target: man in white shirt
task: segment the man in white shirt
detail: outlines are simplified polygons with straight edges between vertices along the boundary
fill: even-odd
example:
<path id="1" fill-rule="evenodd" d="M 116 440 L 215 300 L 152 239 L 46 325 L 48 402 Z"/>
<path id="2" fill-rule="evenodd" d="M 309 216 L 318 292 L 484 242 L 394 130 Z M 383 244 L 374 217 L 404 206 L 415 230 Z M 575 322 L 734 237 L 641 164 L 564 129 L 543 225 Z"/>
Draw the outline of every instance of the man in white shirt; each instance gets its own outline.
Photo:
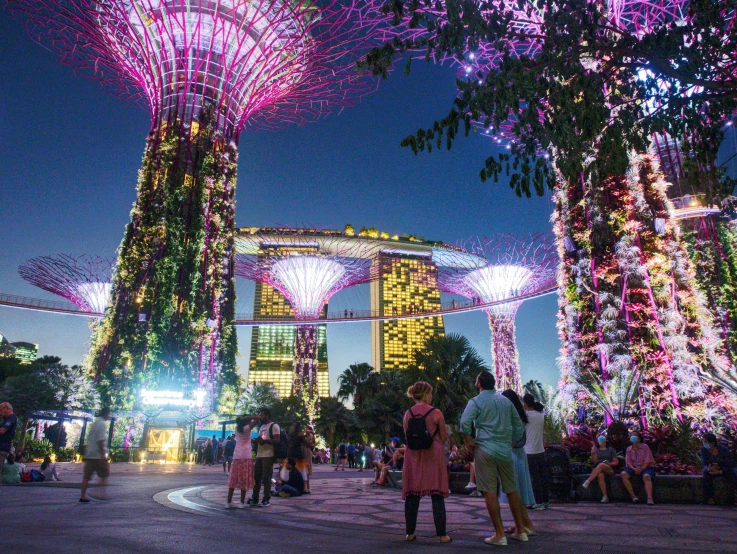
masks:
<path id="1" fill-rule="evenodd" d="M 523 404 L 529 421 L 525 427 L 527 439 L 524 448 L 527 456 L 533 490 L 535 498 L 535 503 L 531 508 L 535 510 L 544 510 L 549 508 L 549 478 L 543 439 L 544 429 L 544 415 L 542 406 L 532 394 L 528 393 L 523 396 Z"/>
<path id="2" fill-rule="evenodd" d="M 108 434 L 108 422 L 110 418 L 110 410 L 107 406 L 100 410 L 98 416 L 92 424 L 87 437 L 87 444 L 85 445 L 83 477 L 81 489 L 81 496 L 79 502 L 84 503 L 89 503 L 90 501 L 86 494 L 89 483 L 93 473 L 97 473 L 103 487 L 106 487 L 107 481 L 109 474 L 109 466 L 107 458 L 107 450 L 106 446 Z M 102 498 L 107 498 L 103 492 Z"/>
<path id="3" fill-rule="evenodd" d="M 270 507 L 271 489 L 271 480 L 273 475 L 274 453 L 274 445 L 280 441 L 280 429 L 279 425 L 271 421 L 271 414 L 269 410 L 265 408 L 260 411 L 261 424 L 257 441 L 258 446 L 256 458 L 254 466 L 254 478 L 255 482 L 252 497 L 247 503 L 249 506 Z M 264 489 L 263 501 L 259 503 L 259 496 L 262 484 Z"/>

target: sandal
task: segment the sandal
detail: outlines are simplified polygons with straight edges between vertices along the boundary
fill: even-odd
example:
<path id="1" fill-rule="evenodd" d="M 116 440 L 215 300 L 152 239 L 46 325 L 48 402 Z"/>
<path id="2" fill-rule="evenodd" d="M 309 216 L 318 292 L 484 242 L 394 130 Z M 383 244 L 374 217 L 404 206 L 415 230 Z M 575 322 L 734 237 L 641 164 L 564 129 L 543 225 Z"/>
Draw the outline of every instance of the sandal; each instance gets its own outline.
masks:
<path id="1" fill-rule="evenodd" d="M 414 535 L 406 535 L 405 541 L 407 542 L 411 542 L 415 540 L 416 540 L 416 535 L 412 534 Z"/>
<path id="2" fill-rule="evenodd" d="M 440 542 L 445 544 L 448 543 L 452 542 L 452 538 L 446 535 L 444 536 L 442 536 L 439 538 Z"/>

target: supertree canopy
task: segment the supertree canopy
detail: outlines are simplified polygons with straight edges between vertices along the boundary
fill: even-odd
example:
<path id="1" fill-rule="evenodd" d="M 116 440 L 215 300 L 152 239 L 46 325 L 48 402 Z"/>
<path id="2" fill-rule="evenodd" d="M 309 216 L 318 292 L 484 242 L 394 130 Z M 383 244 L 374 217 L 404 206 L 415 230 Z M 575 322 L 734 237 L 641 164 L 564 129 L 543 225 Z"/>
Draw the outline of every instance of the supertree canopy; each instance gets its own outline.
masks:
<path id="1" fill-rule="evenodd" d="M 238 237 L 235 273 L 239 276 L 271 285 L 285 296 L 293 308 L 296 320 L 314 319 L 319 317 L 333 295 L 344 288 L 369 282 L 372 277 L 370 250 L 373 246 L 369 245 L 368 240 L 340 235 L 327 236 L 307 231 L 296 235 L 288 231 L 281 235 L 270 234 L 264 242 L 258 235 Z M 318 372 L 317 351 L 318 325 L 314 323 L 297 323 L 294 350 L 294 377 L 292 394 L 303 399 L 310 419 L 314 418 L 318 392 L 317 376 Z"/>
<path id="2" fill-rule="evenodd" d="M 24 21 L 32 36 L 79 72 L 96 79 L 124 96 L 134 97 L 150 107 L 151 124 L 138 181 L 138 194 L 121 247 L 112 289 L 111 309 L 94 337 L 89 360 L 104 391 L 122 406 L 136 401 L 133 392 L 142 386 L 155 387 L 161 378 L 186 388 L 207 387 L 215 398 L 215 386 L 235 384 L 236 335 L 232 326 L 234 300 L 232 260 L 238 135 L 246 123 L 269 128 L 316 119 L 334 107 L 349 104 L 376 85 L 358 73 L 354 66 L 369 33 L 358 0 L 293 1 L 271 0 L 8 0 L 9 11 Z"/>
<path id="3" fill-rule="evenodd" d="M 63 254 L 55 256 L 44 256 L 30 259 L 19 267 L 19 273 L 23 279 L 42 289 L 60 296 L 66 299 L 84 311 L 96 314 L 104 314 L 109 302 L 114 259 L 86 255 L 76 256 Z"/>
<path id="4" fill-rule="evenodd" d="M 440 268 L 438 280 L 441 290 L 479 300 L 483 303 L 499 302 L 547 288 L 554 282 L 557 258 L 553 241 L 541 235 L 535 235 L 526 240 L 503 235 L 492 239 L 481 238 L 463 247 L 476 256 L 472 257 L 464 256 L 464 264 L 453 264 Z M 515 317 L 521 301 L 503 303 L 485 310 L 488 316 L 492 339 L 492 348 L 498 390 L 512 389 L 518 392 L 522 391 L 518 353 L 515 336 Z"/>

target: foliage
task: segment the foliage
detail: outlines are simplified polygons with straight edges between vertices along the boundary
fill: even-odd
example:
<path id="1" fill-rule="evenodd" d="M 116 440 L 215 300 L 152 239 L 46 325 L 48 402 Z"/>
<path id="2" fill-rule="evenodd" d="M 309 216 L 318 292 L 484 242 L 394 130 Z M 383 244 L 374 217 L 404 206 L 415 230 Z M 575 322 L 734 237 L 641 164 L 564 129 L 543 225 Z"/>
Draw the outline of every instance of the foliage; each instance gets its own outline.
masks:
<path id="1" fill-rule="evenodd" d="M 15 414 L 20 418 L 26 419 L 33 411 L 41 409 L 56 409 L 58 405 L 56 394 L 47 376 L 40 371 L 31 371 L 25 374 L 11 377 L 5 380 L 0 390 L 0 397 L 12 404 Z"/>
<path id="2" fill-rule="evenodd" d="M 75 460 L 76 452 L 74 448 L 60 448 L 55 454 L 57 462 L 70 462 Z"/>
<path id="3" fill-rule="evenodd" d="M 571 461 L 585 463 L 589 461 L 591 456 L 591 450 L 594 445 L 595 438 L 590 429 L 580 429 L 572 433 L 563 440 L 563 445 L 569 450 Z"/>
<path id="4" fill-rule="evenodd" d="M 136 393 L 141 387 L 156 388 L 162 382 L 185 391 L 213 382 L 217 393 L 220 386 L 237 384 L 235 371 L 236 335 L 232 325 L 234 300 L 232 265 L 237 147 L 215 127 L 217 118 L 208 107 L 191 125 L 168 121 L 150 134 L 139 177 L 137 198 L 120 249 L 111 294 L 111 305 L 95 333 L 87 363 L 101 385 L 105 402 L 111 402 L 116 408 L 132 408 Z"/>
<path id="5" fill-rule="evenodd" d="M 405 51 L 426 50 L 428 59 L 462 58 L 471 51 L 480 62 L 463 61 L 471 73 L 456 82 L 460 92 L 448 116 L 402 141 L 416 152 L 452 145 L 462 126 L 467 135 L 474 120 L 494 134 L 511 117 L 513 133 L 518 137 L 509 153 L 493 154 L 486 162 L 480 178 L 497 178 L 501 172 L 514 173 L 510 184 L 518 194 L 543 193 L 546 184 L 552 186 L 556 178 L 539 151 L 555 151 L 557 168 L 567 180 L 584 174 L 598 186 L 608 177 L 626 173 L 630 148 L 644 153 L 653 132 L 684 138 L 688 145 L 684 150 L 692 155 L 691 173 L 701 170 L 701 186 L 716 187 L 715 179 L 704 179 L 704 168 L 712 167 L 722 135 L 720 125 L 737 107 L 731 54 L 737 45 L 737 32 L 723 18 L 737 6 L 736 0 L 695 0 L 689 3 L 688 13 L 672 17 L 653 8 L 646 16 L 638 14 L 630 25 L 620 23 L 620 13 L 607 13 L 610 4 L 575 0 L 480 4 L 464 0 L 390 2 L 384 7 L 400 25 L 395 40 L 371 51 L 365 65 L 385 77 L 389 66 Z M 590 164 L 585 161 L 593 147 L 597 155 Z M 402 29 L 412 29 L 411 38 L 402 37 Z"/>
<path id="6" fill-rule="evenodd" d="M 23 448 L 24 451 L 29 460 L 37 461 L 41 460 L 42 461 L 44 457 L 53 453 L 53 444 L 45 438 L 40 440 L 32 439 L 26 439 Z"/>
<path id="7" fill-rule="evenodd" d="M 684 463 L 676 454 L 670 453 L 658 453 L 654 455 L 655 461 L 655 470 L 657 475 L 697 475 L 700 473 L 695 465 Z"/>
<path id="8" fill-rule="evenodd" d="M 278 393 L 275 384 L 264 382 L 248 385 L 243 393 L 235 404 L 235 413 L 242 414 L 254 415 L 259 413 L 261 409 L 266 408 L 272 411 L 279 400 Z"/>
<path id="9" fill-rule="evenodd" d="M 327 398 L 320 398 L 318 406 L 318 416 L 315 422 L 315 429 L 317 434 L 325 437 L 325 441 L 327 446 L 334 450 L 339 441 L 349 435 L 353 421 L 353 415 L 336 396 Z"/>
<path id="10" fill-rule="evenodd" d="M 342 400 L 346 400 L 350 397 L 354 397 L 354 403 L 361 403 L 361 395 L 363 387 L 370 375 L 374 372 L 374 368 L 370 364 L 364 363 L 356 363 L 351 365 L 338 377 L 339 389 L 336 397 Z"/>

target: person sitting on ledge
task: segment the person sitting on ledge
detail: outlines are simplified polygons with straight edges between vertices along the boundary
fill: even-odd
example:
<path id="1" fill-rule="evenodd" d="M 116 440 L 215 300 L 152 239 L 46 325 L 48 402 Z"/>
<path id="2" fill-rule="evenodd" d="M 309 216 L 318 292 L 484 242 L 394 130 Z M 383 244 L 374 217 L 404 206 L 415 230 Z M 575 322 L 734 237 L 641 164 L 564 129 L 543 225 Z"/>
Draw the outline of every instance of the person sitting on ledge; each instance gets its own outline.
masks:
<path id="1" fill-rule="evenodd" d="M 608 503 L 609 499 L 607 494 L 606 483 L 606 476 L 612 476 L 614 473 L 614 468 L 618 467 L 619 462 L 616 451 L 611 447 L 607 445 L 607 441 L 606 436 L 602 435 L 597 438 L 598 446 L 592 447 L 591 458 L 595 466 L 590 475 L 582 486 L 584 489 L 588 488 L 593 481 L 597 480 L 603 496 L 602 495 L 601 503 Z"/>
<path id="2" fill-rule="evenodd" d="M 635 494 L 631 482 L 631 478 L 637 476 L 642 476 L 644 486 L 647 496 L 647 505 L 654 505 L 653 496 L 653 480 L 655 476 L 654 466 L 655 462 L 651 451 L 648 445 L 644 444 L 642 434 L 638 431 L 634 431 L 630 433 L 630 439 L 632 446 L 628 447 L 626 453 L 626 466 L 621 475 L 623 484 L 630 495 L 633 503 L 638 503 L 639 499 Z"/>
<path id="3" fill-rule="evenodd" d="M 286 468 L 289 472 L 289 480 L 285 483 L 278 479 L 275 489 L 278 495 L 284 498 L 297 496 L 301 496 L 304 491 L 304 479 L 301 472 L 296 469 L 296 461 L 292 458 L 287 459 Z"/>
<path id="4" fill-rule="evenodd" d="M 17 463 L 13 454 L 10 454 L 7 458 L 2 470 L 1 480 L 2 484 L 17 484 L 21 482 L 21 464 Z"/>
<path id="5" fill-rule="evenodd" d="M 703 445 L 701 449 L 701 454 L 703 465 L 703 476 L 702 481 L 703 493 L 706 503 L 711 505 L 715 504 L 714 493 L 714 481 L 718 476 L 722 476 L 730 483 L 733 488 L 737 485 L 737 479 L 734 472 L 734 466 L 731 453 L 727 448 L 718 444 L 716 436 L 712 433 L 706 433 L 703 438 Z"/>

